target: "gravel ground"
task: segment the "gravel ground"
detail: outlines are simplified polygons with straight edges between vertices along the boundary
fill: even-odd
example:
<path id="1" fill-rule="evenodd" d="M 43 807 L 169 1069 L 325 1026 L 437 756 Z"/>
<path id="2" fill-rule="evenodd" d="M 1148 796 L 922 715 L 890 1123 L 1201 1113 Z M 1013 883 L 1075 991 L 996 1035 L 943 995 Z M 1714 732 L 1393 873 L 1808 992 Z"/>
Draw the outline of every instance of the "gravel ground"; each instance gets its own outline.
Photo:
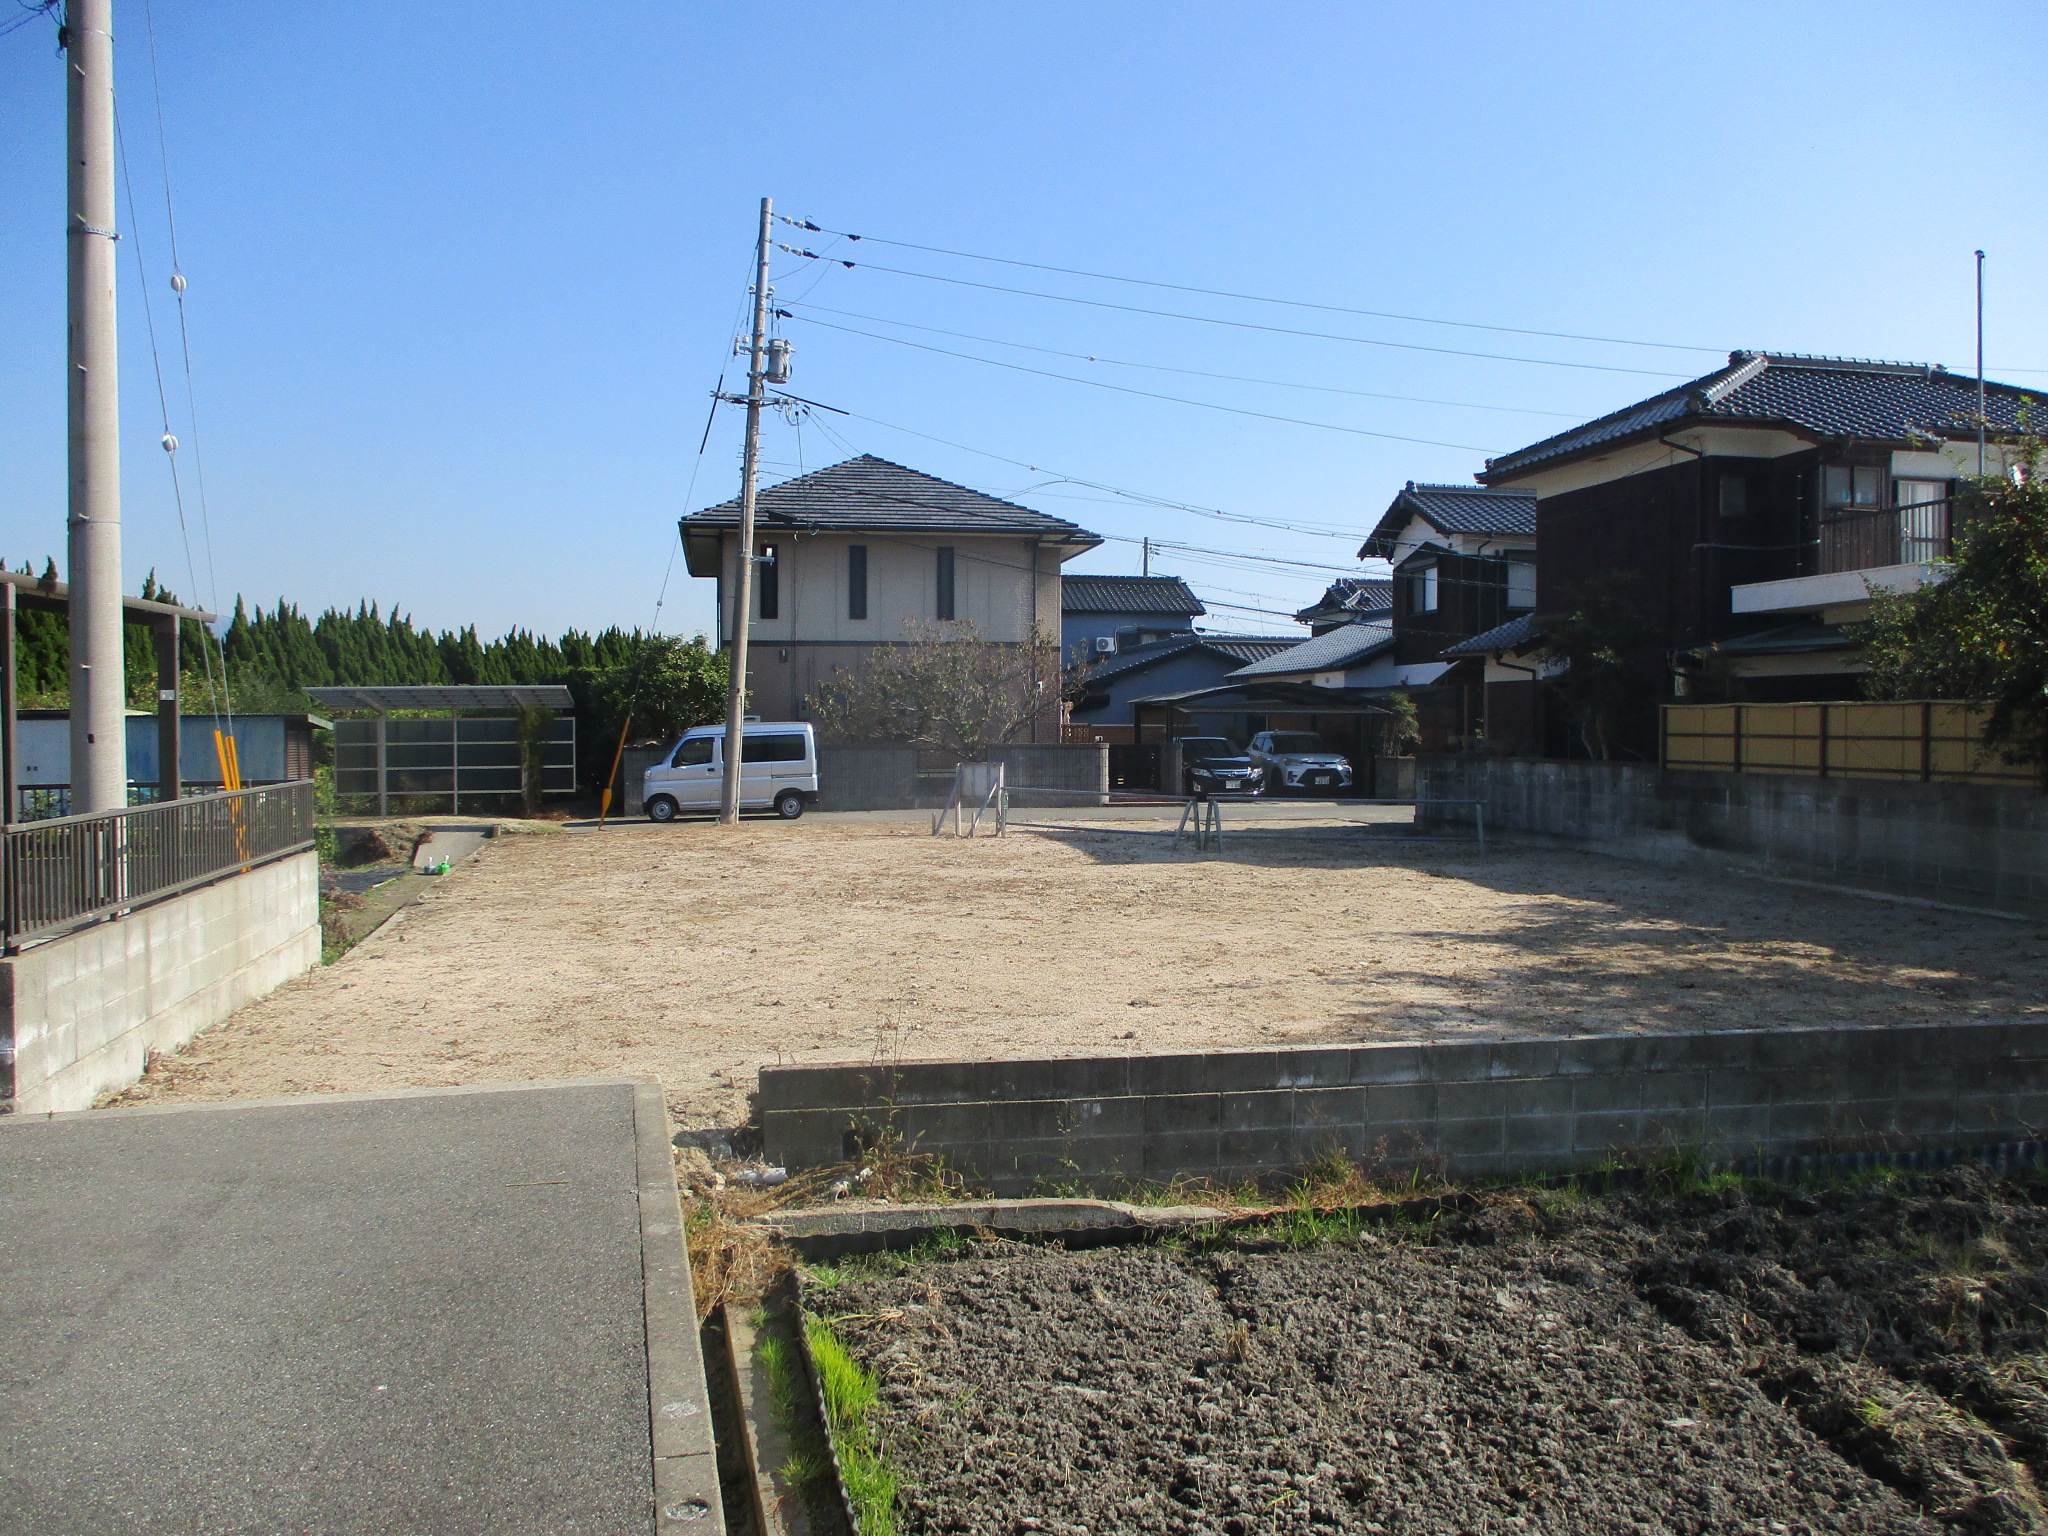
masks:
<path id="1" fill-rule="evenodd" d="M 1155 1532 L 1615 1533 L 1621 1536 L 2015 1533 L 2047 1530 L 2034 1482 L 2048 1466 L 2046 1185 L 1966 1170 L 1805 1195 L 1746 1196 L 1738 1190 L 1593 1202 L 1558 1195 L 1500 1196 L 1427 1227 L 1369 1226 L 1322 1244 L 1064 1251 L 979 1243 L 948 1257 L 814 1272 L 806 1297 L 883 1381 L 878 1429 L 905 1481 L 900 1506 L 905 1532 Z"/>
<path id="2" fill-rule="evenodd" d="M 2039 927 L 1549 849 L 1498 849 L 1482 860 L 1464 843 L 1407 843 L 1335 828 L 1284 839 L 1237 831 L 1222 857 L 1168 852 L 1165 839 L 1124 823 L 970 840 L 928 836 L 928 824 L 812 817 L 794 824 L 648 826 L 503 838 L 435 885 L 377 938 L 164 1058 L 123 1101 L 210 1099 L 625 1074 L 660 1077 L 684 1125 L 737 1125 L 762 1062 L 1154 1052 L 1459 1035 L 1503 1036 L 2048 1015 L 2048 938 Z"/>

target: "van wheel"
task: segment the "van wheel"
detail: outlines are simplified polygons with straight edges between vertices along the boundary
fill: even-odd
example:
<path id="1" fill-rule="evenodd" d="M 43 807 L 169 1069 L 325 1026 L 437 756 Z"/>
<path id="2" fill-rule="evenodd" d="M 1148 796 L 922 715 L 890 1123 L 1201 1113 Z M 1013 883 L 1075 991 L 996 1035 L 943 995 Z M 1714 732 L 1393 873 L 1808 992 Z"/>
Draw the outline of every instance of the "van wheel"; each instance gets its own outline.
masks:
<path id="1" fill-rule="evenodd" d="M 679 809 L 676 802 L 670 797 L 663 795 L 649 800 L 645 807 L 648 818 L 656 823 L 667 823 L 675 820 Z"/>
<path id="2" fill-rule="evenodd" d="M 776 815 L 782 819 L 789 820 L 798 819 L 804 813 L 805 803 L 802 794 L 793 790 L 783 792 L 776 797 L 774 807 Z"/>

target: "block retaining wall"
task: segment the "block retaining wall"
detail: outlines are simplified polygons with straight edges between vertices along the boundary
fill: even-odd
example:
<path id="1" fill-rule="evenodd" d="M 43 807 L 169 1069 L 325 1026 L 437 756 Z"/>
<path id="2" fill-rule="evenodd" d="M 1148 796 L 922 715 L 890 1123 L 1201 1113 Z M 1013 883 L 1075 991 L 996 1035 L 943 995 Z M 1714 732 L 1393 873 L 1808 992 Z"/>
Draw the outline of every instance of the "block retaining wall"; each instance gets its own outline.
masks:
<path id="1" fill-rule="evenodd" d="M 1487 829 L 1570 839 L 1608 851 L 1662 861 L 1729 859 L 1769 873 L 2048 919 L 2048 794 L 1994 786 L 1663 769 L 1649 765 L 1447 755 L 1423 758 L 1417 770 L 1423 800 L 1484 800 Z M 1470 823 L 1469 806 L 1436 803 L 1421 808 L 1424 824 Z"/>
<path id="2" fill-rule="evenodd" d="M 1000 1196 L 1074 1185 L 1098 1190 L 1183 1177 L 1229 1182 L 1284 1173 L 1331 1151 L 1395 1173 L 1422 1166 L 1459 1178 L 1557 1171 L 1682 1150 L 1721 1160 L 1863 1151 L 1905 1151 L 2033 1139 L 2048 1122 L 2048 1021 L 1385 1044 L 1200 1054 L 1003 1062 L 948 1062 L 762 1068 L 759 1101 L 768 1158 L 798 1169 L 847 1161 L 883 1132 Z"/>
<path id="3" fill-rule="evenodd" d="M 98 1096 L 136 1081 L 153 1051 L 170 1051 L 320 962 L 317 853 L 307 850 L 29 948 L 0 962 L 0 1112 L 57 1112 L 89 1109 Z"/>

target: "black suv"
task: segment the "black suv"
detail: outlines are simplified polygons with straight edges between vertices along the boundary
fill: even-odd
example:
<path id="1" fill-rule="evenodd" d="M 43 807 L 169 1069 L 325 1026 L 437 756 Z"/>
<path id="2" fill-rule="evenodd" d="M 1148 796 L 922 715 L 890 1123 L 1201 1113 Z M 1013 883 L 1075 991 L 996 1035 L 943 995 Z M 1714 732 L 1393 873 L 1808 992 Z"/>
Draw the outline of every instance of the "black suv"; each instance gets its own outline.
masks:
<path id="1" fill-rule="evenodd" d="M 1263 786 L 1261 776 L 1245 752 L 1227 739 L 1218 737 L 1191 737 L 1180 739 L 1185 793 L 1200 797 L 1213 793 L 1238 794 L 1258 794 Z"/>

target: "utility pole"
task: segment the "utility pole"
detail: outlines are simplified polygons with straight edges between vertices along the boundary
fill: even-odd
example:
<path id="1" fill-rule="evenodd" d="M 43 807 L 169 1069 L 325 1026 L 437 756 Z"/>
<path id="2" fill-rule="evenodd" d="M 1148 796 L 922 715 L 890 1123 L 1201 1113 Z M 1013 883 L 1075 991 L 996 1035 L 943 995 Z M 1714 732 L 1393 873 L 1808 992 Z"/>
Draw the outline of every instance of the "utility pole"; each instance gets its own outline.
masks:
<path id="1" fill-rule="evenodd" d="M 70 811 L 76 814 L 122 809 L 127 801 L 117 379 L 112 0 L 67 0 L 64 31 L 67 82 L 68 546 L 70 669 Z"/>
<path id="2" fill-rule="evenodd" d="M 1987 412 L 1984 354 L 1984 272 L 1985 252 L 1980 249 L 1975 251 L 1976 267 L 1976 349 L 1978 440 L 1977 451 L 1977 476 L 1981 479 L 1985 475 L 1986 460 Z"/>
<path id="3" fill-rule="evenodd" d="M 1150 542 L 1149 537 L 1144 537 L 1142 547 L 1142 574 L 1148 578 L 1150 574 Z"/>
<path id="4" fill-rule="evenodd" d="M 735 824 L 739 816 L 748 648 L 748 625 L 752 599 L 759 440 L 767 360 L 768 272 L 771 247 L 772 199 L 763 197 L 760 208 L 743 456 L 739 546 L 732 605 L 729 655 L 731 672 L 724 751 L 720 822 Z"/>

